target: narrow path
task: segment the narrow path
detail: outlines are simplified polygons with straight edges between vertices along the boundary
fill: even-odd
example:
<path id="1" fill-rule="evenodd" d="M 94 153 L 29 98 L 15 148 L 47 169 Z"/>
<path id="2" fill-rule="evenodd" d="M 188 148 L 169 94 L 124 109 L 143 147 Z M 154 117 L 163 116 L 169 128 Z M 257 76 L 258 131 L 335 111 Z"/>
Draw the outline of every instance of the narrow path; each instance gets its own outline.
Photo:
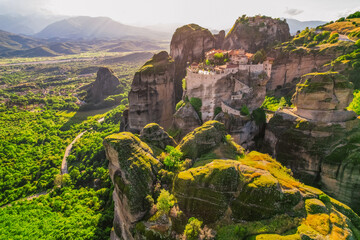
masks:
<path id="1" fill-rule="evenodd" d="M 76 136 L 74 140 L 66 147 L 65 153 L 62 161 L 61 170 L 61 175 L 69 173 L 68 172 L 67 161 L 67 157 L 68 157 L 71 151 L 73 144 L 79 139 L 87 132 L 87 129 Z M 104 121 L 104 117 L 96 121 L 99 123 L 103 122 Z M 91 127 L 90 131 L 92 129 Z"/>
<path id="2" fill-rule="evenodd" d="M 337 40 L 342 41 L 344 41 L 355 42 L 355 41 L 351 39 L 347 36 L 345 35 L 339 34 L 339 39 Z"/>
<path id="3" fill-rule="evenodd" d="M 62 161 L 61 170 L 61 175 L 66 174 L 68 173 L 67 162 L 66 160 L 70 153 L 72 148 L 73 144 L 85 134 L 88 130 L 85 130 L 76 136 L 72 142 L 66 147 L 65 153 Z M 31 199 L 39 197 L 39 196 L 48 194 L 48 192 L 44 191 L 39 193 L 14 201 L 15 202 L 27 200 L 31 200 Z M 11 202 L 0 207 L 1 208 L 8 207 L 6 206 L 11 206 Z M 104 121 L 104 117 L 98 119 L 97 122 L 100 123 Z M 88 129 L 91 130 L 92 128 Z M 49 191 L 52 192 L 53 190 Z"/>

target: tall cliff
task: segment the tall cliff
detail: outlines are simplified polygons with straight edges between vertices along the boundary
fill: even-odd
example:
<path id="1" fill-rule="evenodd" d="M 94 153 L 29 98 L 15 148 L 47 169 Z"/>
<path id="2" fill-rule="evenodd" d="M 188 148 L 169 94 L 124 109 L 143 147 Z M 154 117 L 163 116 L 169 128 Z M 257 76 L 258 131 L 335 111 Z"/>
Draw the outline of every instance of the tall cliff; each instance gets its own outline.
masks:
<path id="1" fill-rule="evenodd" d="M 128 124 L 131 131 L 139 132 L 146 124 L 153 122 L 159 123 L 166 128 L 170 126 L 172 122 L 172 118 L 175 108 L 175 66 L 173 59 L 169 56 L 167 52 L 163 51 L 153 56 L 153 58 L 146 62 L 136 73 L 134 77 L 129 95 L 129 103 Z"/>
<path id="2" fill-rule="evenodd" d="M 215 48 L 216 44 L 216 40 L 210 31 L 195 24 L 189 24 L 181 27 L 177 29 L 173 35 L 170 46 L 170 55 L 175 61 L 176 68 L 175 73 L 175 98 L 178 102 L 182 96 L 182 89 L 181 85 L 182 81 L 186 74 L 186 68 L 188 63 L 198 62 L 204 59 L 205 52 Z M 220 35 L 218 39 L 222 39 Z"/>
<path id="3" fill-rule="evenodd" d="M 268 150 L 280 162 L 293 170 L 295 176 L 308 184 L 319 186 L 328 194 L 348 204 L 356 211 L 360 211 L 360 193 L 357 189 L 360 179 L 359 171 L 360 167 L 359 157 L 360 147 L 356 144 L 360 131 L 360 123 L 354 112 L 345 109 L 352 100 L 352 85 L 343 77 L 337 73 L 314 73 L 303 76 L 292 99 L 295 109 L 286 109 L 276 112 L 269 122 L 266 129 L 264 146 L 268 146 Z"/>
<path id="4" fill-rule="evenodd" d="M 334 45 L 328 47 L 308 49 L 300 47 L 287 46 L 281 47 L 277 47 L 267 54 L 275 59 L 272 69 L 271 78 L 267 85 L 267 89 L 270 90 L 280 89 L 285 94 L 294 90 L 298 82 L 302 75 L 316 71 L 320 72 L 329 70 L 332 65 L 327 65 L 333 60 L 349 51 L 349 46 L 340 46 Z"/>
<path id="5" fill-rule="evenodd" d="M 237 19 L 234 25 L 225 38 L 222 47 L 224 49 L 237 49 L 241 48 L 253 53 L 261 49 L 265 49 L 273 45 L 273 44 L 288 41 L 290 37 L 289 28 L 288 24 L 284 21 L 263 16 L 258 16 L 252 17 L 242 16 Z"/>

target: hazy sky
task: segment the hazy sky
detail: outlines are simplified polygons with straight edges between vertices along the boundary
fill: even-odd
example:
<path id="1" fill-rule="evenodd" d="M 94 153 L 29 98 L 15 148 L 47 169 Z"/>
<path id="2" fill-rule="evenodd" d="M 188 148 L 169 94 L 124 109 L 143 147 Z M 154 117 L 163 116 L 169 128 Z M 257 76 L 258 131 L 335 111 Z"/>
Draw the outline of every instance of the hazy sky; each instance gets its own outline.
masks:
<path id="1" fill-rule="evenodd" d="M 27 15 L 38 13 L 68 15 L 107 16 L 126 24 L 149 25 L 163 23 L 188 23 L 193 22 L 208 27 L 218 28 L 231 27 L 237 17 L 243 14 L 252 15 L 260 14 L 275 17 L 294 18 L 300 20 L 321 20 L 328 21 L 336 19 L 342 16 L 360 9 L 360 0 L 261 0 L 250 0 L 246 1 L 240 0 L 154 0 L 45 0 L 0 0 L 0 14 L 9 13 Z"/>

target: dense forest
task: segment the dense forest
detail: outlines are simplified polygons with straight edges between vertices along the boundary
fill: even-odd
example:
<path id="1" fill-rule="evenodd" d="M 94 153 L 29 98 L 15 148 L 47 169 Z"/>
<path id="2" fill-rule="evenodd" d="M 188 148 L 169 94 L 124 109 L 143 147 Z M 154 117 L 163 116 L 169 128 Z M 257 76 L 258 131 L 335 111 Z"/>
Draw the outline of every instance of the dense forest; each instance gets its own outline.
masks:
<path id="1" fill-rule="evenodd" d="M 105 136 L 119 130 L 119 122 L 126 103 L 98 110 L 82 109 L 85 92 L 81 87 L 85 86 L 95 80 L 97 70 L 102 64 L 100 60 L 92 62 L 60 63 L 5 66 L 0 67 L 0 125 L 2 126 L 0 148 L 0 212 L 0 239 L 105 239 L 109 236 L 113 219 L 112 189 L 107 166 L 108 165 L 102 143 Z M 138 60 L 130 62 L 117 62 L 109 64 L 121 81 L 127 86 L 122 98 L 126 98 L 133 75 L 143 61 Z M 60 168 L 65 149 L 79 133 L 86 131 L 84 135 L 74 144 L 67 159 L 69 173 L 61 175 Z M 101 117 L 105 121 L 98 122 Z"/>

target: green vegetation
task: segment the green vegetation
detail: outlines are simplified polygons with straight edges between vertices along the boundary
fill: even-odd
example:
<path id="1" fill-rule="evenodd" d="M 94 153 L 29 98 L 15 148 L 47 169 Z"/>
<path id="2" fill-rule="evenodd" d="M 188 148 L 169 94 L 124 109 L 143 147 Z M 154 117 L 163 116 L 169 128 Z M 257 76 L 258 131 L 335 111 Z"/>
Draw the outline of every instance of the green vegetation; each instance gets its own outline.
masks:
<path id="1" fill-rule="evenodd" d="M 112 224 L 113 213 L 111 209 L 113 206 L 110 200 L 111 189 L 107 188 L 96 190 L 89 188 L 71 189 L 73 188 L 62 188 L 54 191 L 46 195 L 35 198 L 31 201 L 22 201 L 1 209 L 0 214 L 0 238 L 3 239 L 55 239 L 108 239 Z"/>
<path id="2" fill-rule="evenodd" d="M 222 108 L 220 107 L 216 107 L 214 111 L 214 116 L 218 115 L 221 111 L 222 113 Z"/>
<path id="3" fill-rule="evenodd" d="M 202 224 L 202 221 L 200 221 L 197 219 L 193 217 L 189 219 L 184 231 L 184 236 L 185 236 L 187 240 L 197 240 L 200 233 L 201 228 Z"/>
<path id="4" fill-rule="evenodd" d="M 182 80 L 182 88 L 185 92 L 186 88 L 186 80 L 184 77 Z"/>
<path id="5" fill-rule="evenodd" d="M 176 111 L 182 107 L 186 105 L 186 103 L 182 100 L 180 100 L 176 105 L 175 111 L 176 109 Z"/>
<path id="6" fill-rule="evenodd" d="M 120 119 L 125 106 L 89 111 L 78 111 L 86 92 L 80 88 L 95 80 L 95 74 L 104 59 L 100 54 L 94 62 L 55 63 L 31 65 L 0 66 L 0 123 L 2 127 L 0 147 L 0 205 L 8 204 L 0 210 L 0 239 L 107 239 L 110 233 L 113 217 L 112 191 L 104 148 L 102 143 L 105 136 L 118 131 Z M 116 65 L 110 65 L 123 84 L 125 92 L 129 91 L 133 75 L 142 62 L 117 62 Z M 66 146 L 81 132 L 88 130 L 73 146 L 67 159 L 69 174 L 60 175 L 60 167 Z M 36 61 L 41 59 L 1 59 L 3 63 L 7 62 Z M 127 93 L 123 96 L 114 96 L 114 99 L 127 97 Z M 104 121 L 100 124 L 98 120 L 103 117 Z M 119 104 L 127 102 L 120 100 Z"/>
<path id="7" fill-rule="evenodd" d="M 159 211 L 164 214 L 168 214 L 170 210 L 174 205 L 175 204 L 175 200 L 174 196 L 164 189 L 162 189 L 158 198 L 157 199 L 156 208 L 157 206 L 158 211 Z"/>
<path id="8" fill-rule="evenodd" d="M 165 166 L 170 170 L 177 170 L 180 166 L 182 162 L 181 157 L 182 159 L 182 155 L 183 155 L 181 151 L 171 146 L 166 146 L 166 150 L 168 154 L 165 158 L 164 161 Z"/>
<path id="9" fill-rule="evenodd" d="M 254 64 L 256 64 L 264 62 L 266 59 L 267 58 L 266 53 L 264 49 L 262 49 L 258 51 L 252 56 L 252 60 Z"/>
<path id="10" fill-rule="evenodd" d="M 250 112 L 247 106 L 245 105 L 243 105 L 240 110 L 240 112 L 241 114 L 246 116 L 250 115 Z"/>
<path id="11" fill-rule="evenodd" d="M 202 101 L 200 98 L 195 98 L 194 97 L 190 98 L 190 102 L 189 100 L 190 103 L 198 114 L 199 118 L 202 119 L 201 113 Z"/>
<path id="12" fill-rule="evenodd" d="M 348 108 L 348 110 L 352 110 L 353 111 L 357 114 L 360 115 L 360 92 L 359 90 L 355 90 L 354 92 L 354 96 L 353 100 L 350 104 Z"/>
<path id="13" fill-rule="evenodd" d="M 272 96 L 265 96 L 265 98 L 264 102 L 263 102 L 261 107 L 268 110 L 276 112 L 274 111 L 276 111 L 280 108 L 286 107 L 290 107 L 291 105 L 291 103 L 290 98 L 287 98 L 283 97 L 279 98 Z"/>

